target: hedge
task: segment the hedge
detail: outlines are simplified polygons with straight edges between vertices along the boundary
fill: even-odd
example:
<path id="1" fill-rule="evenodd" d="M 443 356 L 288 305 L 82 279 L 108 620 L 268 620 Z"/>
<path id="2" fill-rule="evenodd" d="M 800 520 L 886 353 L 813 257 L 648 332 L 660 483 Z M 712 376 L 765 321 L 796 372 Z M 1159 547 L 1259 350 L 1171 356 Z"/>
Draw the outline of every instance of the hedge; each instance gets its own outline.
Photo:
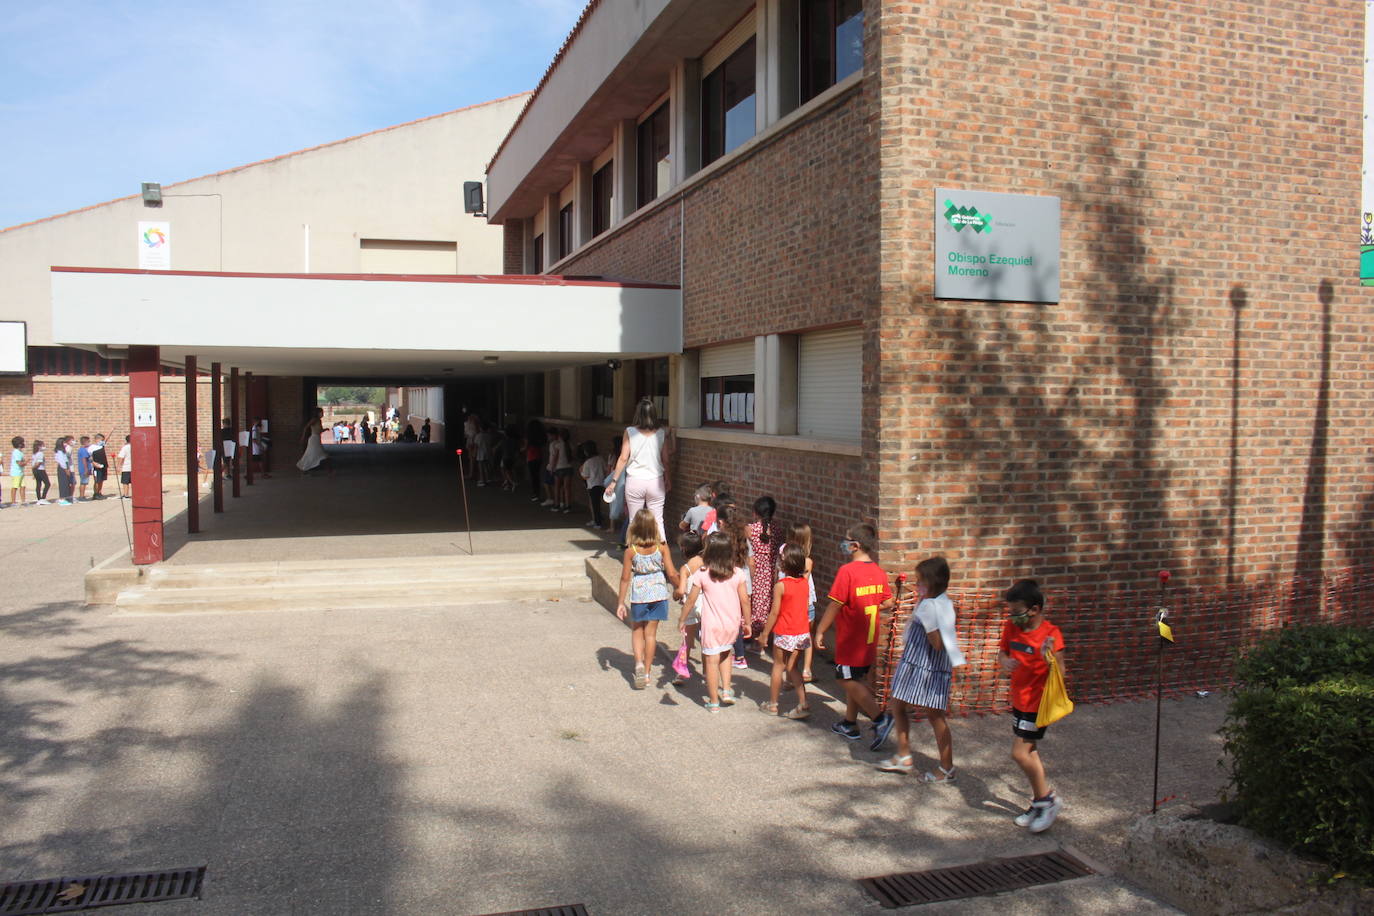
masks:
<path id="1" fill-rule="evenodd" d="M 1265 640 L 1246 655 L 1237 666 L 1240 684 L 1222 731 L 1230 761 L 1232 783 L 1242 824 L 1363 883 L 1374 884 L 1374 632 L 1330 627 L 1305 627 L 1288 629 Z"/>

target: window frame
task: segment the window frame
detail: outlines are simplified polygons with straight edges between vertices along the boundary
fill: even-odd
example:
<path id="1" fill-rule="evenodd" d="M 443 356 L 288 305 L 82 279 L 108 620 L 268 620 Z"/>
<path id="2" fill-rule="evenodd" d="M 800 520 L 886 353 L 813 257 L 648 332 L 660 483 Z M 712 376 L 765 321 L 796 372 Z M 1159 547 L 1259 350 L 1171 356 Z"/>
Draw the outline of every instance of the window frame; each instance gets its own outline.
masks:
<path id="1" fill-rule="evenodd" d="M 700 152 L 703 167 L 731 152 L 757 133 L 758 78 L 757 69 L 757 36 L 751 36 L 709 73 L 702 77 L 700 86 L 701 104 Z M 726 106 L 726 92 L 732 76 L 737 77 L 747 70 L 750 92 L 738 100 L 735 107 L 753 98 L 754 119 L 748 136 L 731 146 L 727 131 L 729 111 Z"/>
<path id="2" fill-rule="evenodd" d="M 542 274 L 544 270 L 544 249 L 545 237 L 543 232 L 533 236 L 532 243 L 534 257 L 533 260 L 533 274 Z"/>
<path id="3" fill-rule="evenodd" d="M 743 420 L 727 421 L 723 419 L 724 413 L 722 409 L 718 418 L 712 419 L 709 407 L 711 395 L 721 396 L 737 392 L 755 396 L 757 392 L 757 372 L 747 374 L 701 377 L 700 382 L 700 414 L 702 427 L 752 431 L 756 431 L 757 408 L 753 420 Z M 747 392 L 738 389 L 746 383 L 748 387 Z M 735 391 L 726 391 L 729 385 L 735 386 Z"/>
<path id="4" fill-rule="evenodd" d="M 853 18 L 853 14 L 841 22 L 837 16 L 845 4 L 856 4 L 860 30 L 863 23 L 863 9 L 861 0 L 811 0 L 802 6 L 798 20 L 799 47 L 798 52 L 799 102 L 804 104 L 839 82 L 842 77 L 837 77 L 837 64 L 840 56 L 837 35 L 839 26 Z M 815 21 L 814 17 L 817 12 L 824 12 L 824 31 L 827 37 L 827 53 L 825 82 L 820 86 L 816 77 L 813 51 L 818 37 L 814 29 Z M 862 37 L 859 51 L 862 57 Z M 862 71 L 862 58 L 858 69 Z"/>
<path id="5" fill-rule="evenodd" d="M 591 232 L 593 239 L 610 229 L 613 216 L 614 180 L 614 160 L 610 160 L 593 172 L 591 182 Z"/>
<path id="6" fill-rule="evenodd" d="M 574 226 L 573 219 L 574 203 L 570 201 L 559 209 L 558 217 L 559 223 L 559 261 L 567 257 L 574 251 L 573 238 Z"/>
<path id="7" fill-rule="evenodd" d="M 658 167 L 661 162 L 671 162 L 671 114 L 670 101 L 665 101 L 636 125 L 636 208 L 642 208 L 660 197 L 668 188 L 658 186 Z M 653 159 L 660 132 L 664 156 Z"/>

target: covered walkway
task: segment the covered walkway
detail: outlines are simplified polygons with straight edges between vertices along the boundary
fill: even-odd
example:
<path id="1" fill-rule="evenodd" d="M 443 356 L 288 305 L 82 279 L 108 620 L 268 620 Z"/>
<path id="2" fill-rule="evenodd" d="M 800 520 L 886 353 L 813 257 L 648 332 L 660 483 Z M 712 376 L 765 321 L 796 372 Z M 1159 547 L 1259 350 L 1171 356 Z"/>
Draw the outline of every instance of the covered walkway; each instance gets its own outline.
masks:
<path id="1" fill-rule="evenodd" d="M 208 492 L 202 500 L 201 532 L 188 536 L 185 525 L 167 524 L 167 565 L 204 565 L 222 563 L 457 556 L 467 556 L 469 544 L 455 453 L 439 445 L 386 444 L 326 446 L 337 468 L 333 478 L 320 473 L 305 478 L 291 464 L 276 468 L 272 476 L 241 488 L 241 498 L 227 501 L 226 513 L 210 513 Z M 586 512 L 554 513 L 531 502 L 525 485 L 512 492 L 466 483 L 474 553 L 478 556 L 518 553 L 541 554 L 572 550 L 592 555 L 610 543 L 599 533 L 585 526 Z"/>

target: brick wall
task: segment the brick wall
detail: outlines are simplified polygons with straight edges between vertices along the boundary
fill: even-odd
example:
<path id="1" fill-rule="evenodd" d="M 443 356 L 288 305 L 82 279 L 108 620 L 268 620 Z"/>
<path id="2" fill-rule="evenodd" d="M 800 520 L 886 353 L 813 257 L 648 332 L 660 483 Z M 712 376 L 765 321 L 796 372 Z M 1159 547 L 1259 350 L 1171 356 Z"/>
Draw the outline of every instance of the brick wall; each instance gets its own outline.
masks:
<path id="1" fill-rule="evenodd" d="M 901 544 L 904 567 L 937 550 L 951 558 L 955 585 L 982 587 L 1033 573 L 1053 587 L 1142 581 L 1167 566 L 1182 585 L 1265 580 L 1369 561 L 1374 504 L 1369 441 L 1374 404 L 1369 291 L 1358 286 L 1354 226 L 1359 195 L 1362 34 L 1359 15 L 1332 3 L 1016 4 L 942 1 L 918 6 L 887 4 L 867 22 L 881 80 L 878 143 L 881 180 L 881 384 L 876 399 L 881 473 L 878 514 L 889 545 Z M 932 300 L 932 186 L 1057 195 L 1062 199 L 1062 300 L 1055 306 Z"/>

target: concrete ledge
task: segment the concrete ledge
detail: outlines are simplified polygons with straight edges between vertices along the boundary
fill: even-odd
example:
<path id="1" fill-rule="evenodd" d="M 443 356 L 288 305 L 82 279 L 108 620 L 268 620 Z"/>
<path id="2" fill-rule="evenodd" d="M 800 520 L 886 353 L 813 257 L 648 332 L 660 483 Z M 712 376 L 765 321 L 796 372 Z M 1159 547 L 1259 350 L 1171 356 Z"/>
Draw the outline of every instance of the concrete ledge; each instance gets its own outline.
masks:
<path id="1" fill-rule="evenodd" d="M 1351 914 L 1374 912 L 1374 891 L 1347 884 L 1326 885 L 1327 866 L 1300 857 L 1240 826 L 1220 823 L 1200 816 L 1196 808 L 1184 806 L 1137 819 L 1128 833 L 1120 874 L 1187 913 L 1221 916 L 1256 913 Z"/>
<path id="2" fill-rule="evenodd" d="M 585 562 L 586 573 L 590 582 L 592 599 L 614 615 L 618 603 L 620 575 L 624 561 L 609 553 L 598 553 L 587 558 Z"/>

